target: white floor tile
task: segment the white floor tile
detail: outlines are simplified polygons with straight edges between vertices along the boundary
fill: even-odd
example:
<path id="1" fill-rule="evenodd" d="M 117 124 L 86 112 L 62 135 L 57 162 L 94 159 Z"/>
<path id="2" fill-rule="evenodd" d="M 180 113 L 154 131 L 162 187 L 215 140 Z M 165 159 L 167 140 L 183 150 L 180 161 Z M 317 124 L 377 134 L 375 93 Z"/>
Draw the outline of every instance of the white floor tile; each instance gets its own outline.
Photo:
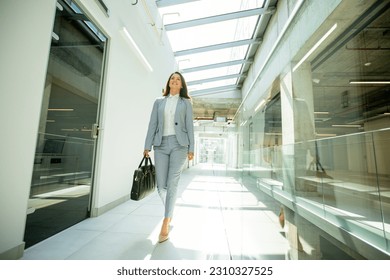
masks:
<path id="1" fill-rule="evenodd" d="M 94 260 L 103 259 L 107 260 L 114 259 L 118 260 L 123 259 L 127 259 L 140 260 L 144 259 L 153 251 L 154 245 L 152 240 L 148 239 L 148 235 L 142 234 L 119 233 L 115 232 L 105 232 L 81 248 L 66 259 L 82 260 L 85 259 Z"/>
<path id="2" fill-rule="evenodd" d="M 24 253 L 23 259 L 28 260 L 26 259 L 45 260 L 62 260 L 66 259 L 81 248 L 86 244 L 101 234 L 103 233 L 99 231 L 88 231 L 80 230 L 68 229 L 27 249 Z"/>

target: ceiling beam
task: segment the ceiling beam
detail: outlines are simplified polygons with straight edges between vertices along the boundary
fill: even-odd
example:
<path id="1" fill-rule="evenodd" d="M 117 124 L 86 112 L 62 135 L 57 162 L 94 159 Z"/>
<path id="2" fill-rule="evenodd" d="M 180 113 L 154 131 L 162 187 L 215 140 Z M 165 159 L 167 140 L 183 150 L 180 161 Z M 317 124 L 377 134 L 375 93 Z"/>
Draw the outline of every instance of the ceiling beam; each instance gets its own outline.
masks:
<path id="1" fill-rule="evenodd" d="M 187 55 L 204 52 L 222 49 L 226 48 L 230 48 L 240 46 L 254 44 L 258 44 L 262 41 L 259 39 L 245 39 L 247 40 L 242 40 L 225 43 L 207 46 L 190 49 L 173 52 L 175 57 L 186 55 Z"/>
<path id="2" fill-rule="evenodd" d="M 242 59 L 240 60 L 228 61 L 224 62 L 206 65 L 182 69 L 180 69 L 180 72 L 184 74 L 184 73 L 188 73 L 193 72 L 206 70 L 224 67 L 236 65 L 245 64 L 249 64 L 253 63 L 253 60 Z"/>
<path id="3" fill-rule="evenodd" d="M 240 89 L 240 86 L 236 85 L 227 85 L 229 86 L 224 86 L 212 88 L 205 89 L 192 91 L 190 93 L 191 97 L 197 97 L 207 95 L 216 94 L 227 91 L 236 90 Z"/>
<path id="4" fill-rule="evenodd" d="M 175 5 L 182 4 L 190 2 L 201 1 L 199 0 L 156 0 L 156 5 L 158 8 L 170 6 Z"/>
<path id="5" fill-rule="evenodd" d="M 164 26 L 166 31 L 170 31 L 185 28 L 201 25 L 224 21 L 236 19 L 246 17 L 259 15 L 270 12 L 272 12 L 268 10 L 263 8 L 255 8 L 257 9 L 253 9 L 224 14 L 208 17 L 181 22 L 170 24 L 168 24 Z"/>
<path id="6" fill-rule="evenodd" d="M 241 77 L 245 77 L 247 75 L 237 74 L 233 74 L 231 75 L 227 75 L 215 77 L 205 79 L 190 81 L 188 82 L 187 80 L 187 86 L 193 86 L 191 85 L 201 84 L 205 83 L 218 81 L 223 80 L 232 79 Z"/>

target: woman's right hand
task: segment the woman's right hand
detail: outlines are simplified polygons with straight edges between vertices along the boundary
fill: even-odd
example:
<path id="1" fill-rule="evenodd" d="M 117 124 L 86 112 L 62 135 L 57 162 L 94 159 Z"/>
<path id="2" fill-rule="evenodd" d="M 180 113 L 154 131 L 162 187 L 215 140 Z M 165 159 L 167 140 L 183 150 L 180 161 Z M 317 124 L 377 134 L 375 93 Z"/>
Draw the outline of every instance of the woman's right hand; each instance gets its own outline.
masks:
<path id="1" fill-rule="evenodd" d="M 149 158 L 149 150 L 144 150 L 144 154 L 143 152 L 144 156 L 144 157 Z"/>

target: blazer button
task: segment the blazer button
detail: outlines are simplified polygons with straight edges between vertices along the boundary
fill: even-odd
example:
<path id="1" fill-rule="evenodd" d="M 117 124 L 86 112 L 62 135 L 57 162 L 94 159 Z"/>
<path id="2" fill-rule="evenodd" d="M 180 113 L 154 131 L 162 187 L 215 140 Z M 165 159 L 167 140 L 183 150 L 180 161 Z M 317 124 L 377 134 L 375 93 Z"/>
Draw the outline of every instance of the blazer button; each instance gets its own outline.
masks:
<path id="1" fill-rule="evenodd" d="M 177 121 L 176 123 L 175 121 L 175 125 L 178 125 Z"/>

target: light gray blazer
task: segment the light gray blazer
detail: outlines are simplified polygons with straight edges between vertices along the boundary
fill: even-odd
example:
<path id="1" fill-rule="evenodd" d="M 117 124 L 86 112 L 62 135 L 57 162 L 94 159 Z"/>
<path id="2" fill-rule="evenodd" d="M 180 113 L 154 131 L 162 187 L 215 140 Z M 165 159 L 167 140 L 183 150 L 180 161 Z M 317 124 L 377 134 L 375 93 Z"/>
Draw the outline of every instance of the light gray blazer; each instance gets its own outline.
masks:
<path id="1" fill-rule="evenodd" d="M 175 131 L 177 139 L 180 145 L 185 146 L 189 148 L 188 152 L 194 152 L 194 137 L 193 116 L 192 105 L 189 99 L 183 98 L 180 97 L 177 104 L 174 118 L 175 124 Z M 157 146 L 161 145 L 162 140 L 163 128 L 164 110 L 167 99 L 166 97 L 160 97 L 155 100 L 152 111 L 145 141 L 144 149 L 150 151 L 153 146 Z"/>

